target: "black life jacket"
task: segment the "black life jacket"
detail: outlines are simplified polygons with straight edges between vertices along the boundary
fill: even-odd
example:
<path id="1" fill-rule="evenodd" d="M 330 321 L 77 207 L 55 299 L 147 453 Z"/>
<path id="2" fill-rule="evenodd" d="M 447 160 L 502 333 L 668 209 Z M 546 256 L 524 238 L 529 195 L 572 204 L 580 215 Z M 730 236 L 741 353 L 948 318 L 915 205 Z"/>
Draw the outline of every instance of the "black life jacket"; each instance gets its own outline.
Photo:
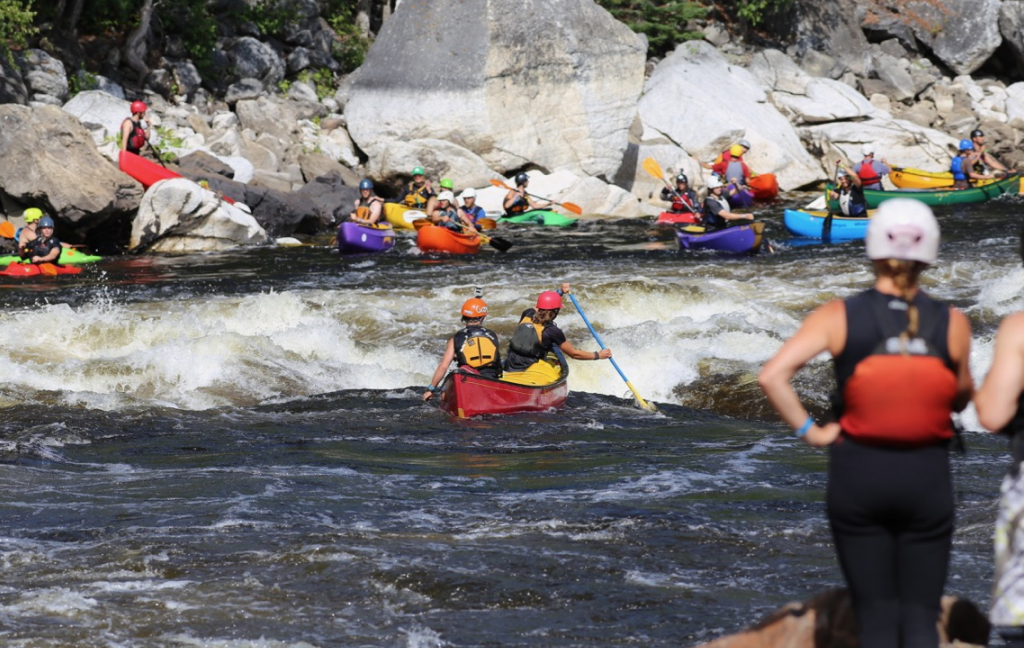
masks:
<path id="1" fill-rule="evenodd" d="M 406 187 L 404 202 L 407 206 L 420 209 L 426 206 L 430 198 L 433 194 L 431 190 L 427 187 L 425 182 L 422 186 L 417 187 L 414 181 L 410 181 Z"/>
<path id="2" fill-rule="evenodd" d="M 146 132 L 140 121 L 136 121 L 129 118 L 132 128 L 128 136 L 126 149 L 130 152 L 138 155 L 147 142 Z"/>
<path id="3" fill-rule="evenodd" d="M 543 331 L 544 326 L 534 323 L 530 315 L 524 315 L 514 332 L 509 345 L 510 353 L 535 360 L 541 360 L 546 356 L 547 350 L 542 343 Z"/>
<path id="4" fill-rule="evenodd" d="M 58 238 L 52 236 L 44 239 L 41 235 L 26 245 L 22 254 L 22 259 L 29 259 L 34 256 L 44 257 L 51 253 L 53 249 L 60 249 L 62 246 Z M 53 262 L 54 264 L 59 259 L 59 255 Z"/>
<path id="5" fill-rule="evenodd" d="M 454 337 L 454 347 L 456 351 L 456 361 L 459 366 L 468 366 L 474 368 L 483 375 L 496 378 L 500 377 L 501 369 L 500 364 L 499 341 L 495 333 L 481 326 L 471 325 L 457 332 Z"/>
<path id="6" fill-rule="evenodd" d="M 530 211 L 530 205 L 528 200 L 523 196 L 517 194 L 513 202 L 505 211 L 507 216 L 513 216 Z"/>

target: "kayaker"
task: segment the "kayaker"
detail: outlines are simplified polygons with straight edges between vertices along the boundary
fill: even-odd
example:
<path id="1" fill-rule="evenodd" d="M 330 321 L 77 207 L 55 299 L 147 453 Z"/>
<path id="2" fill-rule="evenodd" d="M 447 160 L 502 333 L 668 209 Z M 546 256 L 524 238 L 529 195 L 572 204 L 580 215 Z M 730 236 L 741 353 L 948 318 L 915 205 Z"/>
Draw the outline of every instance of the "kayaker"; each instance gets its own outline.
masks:
<path id="1" fill-rule="evenodd" d="M 861 181 L 861 188 L 871 190 L 883 190 L 882 177 L 890 173 L 891 169 L 885 159 L 876 160 L 874 156 L 875 155 L 874 144 L 870 143 L 865 143 L 862 147 L 863 160 L 854 165 L 852 169 L 853 173 L 858 175 Z"/>
<path id="2" fill-rule="evenodd" d="M 148 108 L 143 101 L 133 101 L 130 105 L 131 116 L 123 121 L 120 128 L 121 134 L 120 149 L 139 155 L 148 144 L 151 133 L 151 123 L 149 118 L 144 116 Z"/>
<path id="3" fill-rule="evenodd" d="M 838 200 L 843 214 L 852 217 L 861 217 L 866 215 L 868 210 L 866 199 L 861 184 L 861 180 L 858 175 L 851 173 L 851 170 L 840 161 L 836 161 L 840 168 L 837 174 L 838 187 L 830 192 L 830 200 Z"/>
<path id="4" fill-rule="evenodd" d="M 503 202 L 503 206 L 506 216 L 515 216 L 533 210 L 544 209 L 552 204 L 548 201 L 533 201 L 527 191 L 529 176 L 525 173 L 520 173 L 515 176 L 516 189 L 508 192 L 505 197 Z"/>
<path id="5" fill-rule="evenodd" d="M 900 198 L 883 202 L 869 223 L 865 247 L 876 276 L 873 288 L 845 300 L 834 300 L 814 311 L 760 372 L 759 384 L 774 408 L 798 436 L 812 446 L 829 446 L 827 511 L 839 563 L 851 591 L 862 647 L 934 647 L 938 641 L 936 624 L 949 563 L 954 524 L 954 503 L 948 451 L 955 434 L 951 415 L 968 405 L 973 389 L 969 365 L 970 323 L 964 314 L 920 291 L 919 274 L 938 259 L 940 229 L 930 208 L 917 200 Z M 825 351 L 832 355 L 838 388 L 834 405 L 839 420 L 819 425 L 802 404 L 790 382 L 798 371 Z"/>
<path id="6" fill-rule="evenodd" d="M 972 181 L 990 179 L 994 179 L 994 176 L 976 171 L 977 154 L 972 141 L 968 139 L 964 139 L 959 142 L 959 154 L 953 158 L 950 165 L 950 170 L 953 176 L 955 189 L 966 189 L 972 187 Z"/>
<path id="7" fill-rule="evenodd" d="M 456 360 L 459 369 L 475 372 L 486 377 L 497 379 L 501 378 L 502 370 L 498 336 L 492 331 L 482 326 L 488 310 L 486 303 L 481 298 L 471 298 L 464 303 L 460 311 L 464 327 L 448 340 L 445 352 L 432 377 L 431 382 L 421 398 L 425 401 L 430 400 L 438 391 L 451 363 Z"/>
<path id="8" fill-rule="evenodd" d="M 737 196 L 737 200 L 747 203 L 752 200 L 753 192 L 749 185 L 751 171 L 743 159 L 743 155 L 750 149 L 750 144 L 745 139 L 731 146 L 729 150 L 723 153 L 718 161 L 712 165 L 712 171 L 720 176 L 724 182 L 730 185 L 727 189 L 731 195 Z M 749 198 L 745 195 L 739 194 L 749 194 Z"/>
<path id="9" fill-rule="evenodd" d="M 429 212 L 428 216 L 433 224 L 448 228 L 453 231 L 462 233 L 467 230 L 474 231 L 473 224 L 464 218 L 464 212 L 457 207 L 453 193 L 448 190 L 444 190 L 438 195 L 436 205 L 433 211 Z"/>
<path id="10" fill-rule="evenodd" d="M 520 322 L 511 339 L 504 367 L 506 373 L 526 371 L 536 363 L 542 362 L 555 347 L 561 350 L 565 355 L 577 360 L 595 360 L 612 358 L 612 351 L 608 348 L 597 351 L 585 351 L 575 348 L 567 339 L 565 335 L 554 322 L 562 306 L 562 295 L 570 293 L 570 283 L 563 283 L 560 291 L 544 291 L 538 297 L 535 308 L 528 309 L 522 313 Z"/>
<path id="11" fill-rule="evenodd" d="M 674 190 L 666 186 L 661 190 L 660 199 L 672 202 L 671 212 L 675 213 L 688 213 L 699 214 L 697 206 L 698 200 L 696 193 L 689 188 L 688 177 L 683 173 L 679 173 L 676 177 L 676 187 Z"/>
<path id="12" fill-rule="evenodd" d="M 370 179 L 365 178 L 359 182 L 360 197 L 355 200 L 355 209 L 349 216 L 350 220 L 361 224 L 370 225 L 376 225 L 381 219 L 383 212 L 383 199 L 378 196 L 374 193 L 374 184 Z"/>
<path id="13" fill-rule="evenodd" d="M 703 220 L 708 230 L 721 229 L 730 225 L 731 221 L 744 220 L 753 220 L 753 213 L 733 213 L 728 202 L 721 179 L 716 175 L 712 175 L 707 181 L 708 193 L 703 204 Z"/>
<path id="14" fill-rule="evenodd" d="M 40 209 L 34 207 L 30 207 L 25 210 L 23 214 L 25 225 L 17 230 L 14 237 L 16 242 L 18 255 L 21 255 L 29 243 L 37 238 L 37 230 L 38 222 L 44 215 Z"/>
<path id="15" fill-rule="evenodd" d="M 975 129 L 970 134 L 970 138 L 972 142 L 976 156 L 974 167 L 975 171 L 980 174 L 985 174 L 991 171 L 993 176 L 1000 177 L 1013 172 L 987 152 L 986 137 L 981 129 Z"/>
<path id="16" fill-rule="evenodd" d="M 397 201 L 409 207 L 428 212 L 433 208 L 436 201 L 436 195 L 431 186 L 430 180 L 426 179 L 424 170 L 422 166 L 415 166 L 411 172 L 412 180 L 405 185 Z"/>
<path id="17" fill-rule="evenodd" d="M 485 218 L 486 214 L 485 210 L 476 203 L 476 190 L 471 187 L 464 190 L 462 194 L 463 205 L 461 209 L 466 220 L 471 223 L 476 230 L 481 230 L 480 219 Z"/>
<path id="18" fill-rule="evenodd" d="M 27 244 L 21 254 L 22 258 L 34 264 L 49 263 L 56 263 L 62 251 L 62 243 L 54 235 L 54 221 L 48 216 L 43 216 L 38 222 L 38 236 Z"/>

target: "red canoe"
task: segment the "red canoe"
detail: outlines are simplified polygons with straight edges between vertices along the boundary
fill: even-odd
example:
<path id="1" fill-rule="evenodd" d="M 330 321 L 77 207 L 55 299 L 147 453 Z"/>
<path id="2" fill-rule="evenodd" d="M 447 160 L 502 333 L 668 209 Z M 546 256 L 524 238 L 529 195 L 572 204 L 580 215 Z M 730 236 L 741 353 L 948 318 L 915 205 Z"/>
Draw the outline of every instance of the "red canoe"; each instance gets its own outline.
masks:
<path id="1" fill-rule="evenodd" d="M 691 212 L 679 212 L 665 211 L 660 213 L 655 224 L 662 225 L 689 224 L 699 224 L 698 216 Z"/>
<path id="2" fill-rule="evenodd" d="M 178 173 L 131 152 L 121 150 L 119 154 L 119 167 L 121 171 L 134 178 L 147 189 L 161 180 L 180 178 L 184 177 Z M 231 205 L 236 201 L 226 196 L 221 197 Z"/>
<path id="3" fill-rule="evenodd" d="M 751 177 L 748 184 L 753 191 L 755 200 L 771 200 L 777 197 L 779 193 L 779 188 L 777 180 L 774 174 L 769 173 L 765 174 L 761 174 Z"/>
<path id="4" fill-rule="evenodd" d="M 417 245 L 422 252 L 448 252 L 454 254 L 468 254 L 477 253 L 481 246 L 481 239 L 475 235 L 467 235 L 452 231 L 444 227 L 433 225 L 428 225 L 417 230 Z"/>
<path id="5" fill-rule="evenodd" d="M 543 385 L 532 385 L 520 384 L 485 377 L 464 369 L 448 374 L 441 387 L 441 408 L 450 414 L 459 418 L 466 418 L 483 414 L 506 414 L 547 410 L 563 406 L 568 396 L 568 367 L 564 358 L 559 354 L 560 375 L 554 383 Z"/>
<path id="6" fill-rule="evenodd" d="M 0 271 L 0 275 L 16 277 L 27 277 L 43 275 L 72 274 L 80 273 L 82 268 L 68 265 L 57 265 L 50 263 L 41 264 L 23 263 L 11 263 L 8 267 Z"/>

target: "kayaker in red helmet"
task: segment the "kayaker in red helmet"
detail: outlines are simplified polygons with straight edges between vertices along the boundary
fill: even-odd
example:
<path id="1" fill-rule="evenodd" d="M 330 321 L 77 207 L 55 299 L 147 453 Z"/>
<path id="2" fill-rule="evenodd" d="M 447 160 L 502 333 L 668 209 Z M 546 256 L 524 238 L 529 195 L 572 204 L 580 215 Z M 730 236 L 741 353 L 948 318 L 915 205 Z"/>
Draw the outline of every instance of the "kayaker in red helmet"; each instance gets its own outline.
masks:
<path id="1" fill-rule="evenodd" d="M 421 398 L 425 401 L 430 400 L 438 391 L 451 363 L 456 361 L 460 370 L 474 372 L 489 378 L 500 378 L 502 373 L 498 336 L 492 331 L 484 327 L 483 323 L 488 311 L 487 306 L 483 299 L 476 297 L 466 301 L 460 310 L 464 327 L 448 340 L 445 352 L 432 377 L 431 382 Z"/>
<path id="2" fill-rule="evenodd" d="M 505 363 L 505 373 L 528 371 L 535 363 L 545 362 L 545 358 L 557 347 L 567 356 L 577 360 L 596 360 L 612 358 L 612 351 L 608 348 L 597 351 L 585 351 L 575 348 L 558 326 L 554 322 L 562 305 L 562 295 L 570 293 L 570 283 L 563 283 L 560 292 L 552 291 L 544 291 L 538 296 L 536 308 L 530 308 L 523 312 L 520 323 L 512 337 Z"/>
<path id="3" fill-rule="evenodd" d="M 121 125 L 121 149 L 136 154 L 140 154 L 143 148 L 148 144 L 151 133 L 151 124 L 149 118 L 145 117 L 148 107 L 143 101 L 133 101 L 130 106 L 131 116 L 123 121 Z"/>

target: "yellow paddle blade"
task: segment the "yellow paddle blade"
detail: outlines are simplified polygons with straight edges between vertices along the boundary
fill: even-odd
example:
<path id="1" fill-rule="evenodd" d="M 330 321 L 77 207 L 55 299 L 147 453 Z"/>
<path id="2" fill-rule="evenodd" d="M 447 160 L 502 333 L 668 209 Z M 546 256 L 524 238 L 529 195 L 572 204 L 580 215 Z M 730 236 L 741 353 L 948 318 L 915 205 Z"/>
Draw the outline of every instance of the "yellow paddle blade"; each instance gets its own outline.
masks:
<path id="1" fill-rule="evenodd" d="M 7 238 L 13 238 L 15 233 L 15 229 L 13 225 L 10 221 L 6 221 L 0 222 L 0 237 Z"/>
<path id="2" fill-rule="evenodd" d="M 701 226 L 693 225 L 689 225 L 679 229 L 685 232 L 689 233 L 698 234 L 702 234 L 706 232 L 705 227 Z"/>
<path id="3" fill-rule="evenodd" d="M 649 174 L 655 178 L 661 180 L 664 178 L 664 173 L 658 162 L 653 157 L 647 157 L 642 163 L 642 168 Z"/>

